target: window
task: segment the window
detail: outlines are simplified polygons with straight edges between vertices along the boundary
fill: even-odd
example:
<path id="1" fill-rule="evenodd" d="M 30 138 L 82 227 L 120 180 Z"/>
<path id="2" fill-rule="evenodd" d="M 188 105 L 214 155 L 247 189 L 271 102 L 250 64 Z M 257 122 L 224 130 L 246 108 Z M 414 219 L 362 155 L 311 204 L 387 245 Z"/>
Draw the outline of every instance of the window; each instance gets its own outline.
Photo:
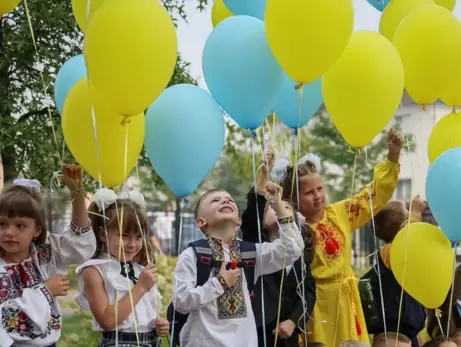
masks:
<path id="1" fill-rule="evenodd" d="M 400 180 L 399 180 L 395 194 L 395 198 L 398 200 L 402 200 L 409 201 L 411 198 L 412 179 L 402 179 Z"/>

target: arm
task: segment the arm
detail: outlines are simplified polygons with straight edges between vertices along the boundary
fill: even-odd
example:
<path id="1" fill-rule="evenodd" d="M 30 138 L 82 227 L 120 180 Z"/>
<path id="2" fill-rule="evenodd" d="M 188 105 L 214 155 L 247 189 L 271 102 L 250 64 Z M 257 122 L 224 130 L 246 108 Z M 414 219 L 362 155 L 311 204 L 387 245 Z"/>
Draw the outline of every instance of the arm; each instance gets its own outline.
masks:
<path id="1" fill-rule="evenodd" d="M 334 209 L 340 219 L 348 222 L 350 231 L 354 231 L 365 224 L 384 207 L 391 198 L 397 186 L 400 167 L 399 163 L 387 160 L 377 165 L 374 172 L 374 180 L 369 184 L 360 192 L 356 194 L 350 199 L 344 200 L 331 205 Z M 371 204 L 370 202 L 371 195 Z"/>
<path id="2" fill-rule="evenodd" d="M 196 258 L 193 249 L 190 247 L 179 255 L 175 271 L 174 272 L 174 284 L 173 303 L 175 308 L 179 313 L 186 314 L 192 311 L 198 310 L 207 305 L 224 293 L 224 289 L 217 277 L 210 278 L 203 286 L 196 286 L 197 269 L 196 262 Z"/>
<path id="3" fill-rule="evenodd" d="M 82 277 L 84 285 L 84 289 L 88 301 L 89 307 L 97 323 L 105 330 L 109 331 L 114 329 L 118 325 L 129 318 L 132 313 L 133 308 L 138 304 L 142 297 L 147 291 L 140 287 L 135 285 L 131 292 L 131 298 L 130 297 L 129 292 L 115 304 L 111 305 L 104 287 L 104 282 L 98 270 L 94 267 L 87 267 L 82 272 Z M 118 312 L 116 312 L 116 307 L 118 308 Z M 132 297 L 133 305 L 131 301 Z"/>
<path id="4" fill-rule="evenodd" d="M 295 223 L 292 222 L 287 224 L 281 224 L 280 238 L 270 243 L 256 244 L 256 256 L 255 277 L 255 283 L 259 276 L 270 274 L 281 270 L 288 265 L 292 264 L 301 256 L 304 246 L 300 233 Z M 262 266 L 257 265 L 261 261 Z"/>
<path id="5" fill-rule="evenodd" d="M 58 273 L 67 274 L 69 265 L 82 263 L 89 259 L 94 255 L 96 248 L 96 238 L 87 219 L 87 225 L 84 229 L 71 222 L 70 229 L 61 234 L 55 234 L 53 233 L 49 235 L 49 242 L 51 251 L 50 258 L 50 273 Z"/>
<path id="6" fill-rule="evenodd" d="M 0 278 L 0 283 L 2 283 L 2 292 L 6 291 L 6 296 L 0 299 L 0 322 L 7 322 L 9 318 L 25 316 L 33 323 L 33 332 L 38 335 L 43 334 L 47 332 L 48 324 L 51 317 L 51 312 L 50 305 L 55 301 L 47 287 L 43 283 L 33 288 L 27 288 L 22 291 L 22 296 L 14 298 L 9 297 L 7 287 L 11 288 L 14 287 L 8 274 L 3 274 Z M 13 329 L 18 329 L 18 334 L 20 327 L 16 327 Z M 3 330 L 8 327 L 2 326 Z"/>
<path id="7" fill-rule="evenodd" d="M 247 195 L 247 205 L 246 209 L 242 212 L 242 222 L 241 227 L 243 238 L 243 240 L 250 242 L 256 243 L 260 242 L 259 238 L 258 221 L 258 212 L 259 214 L 259 223 L 262 233 L 264 215 L 266 204 L 266 197 L 258 192 L 256 196 L 254 187 L 253 187 Z M 266 240 L 262 237 L 262 241 Z"/>

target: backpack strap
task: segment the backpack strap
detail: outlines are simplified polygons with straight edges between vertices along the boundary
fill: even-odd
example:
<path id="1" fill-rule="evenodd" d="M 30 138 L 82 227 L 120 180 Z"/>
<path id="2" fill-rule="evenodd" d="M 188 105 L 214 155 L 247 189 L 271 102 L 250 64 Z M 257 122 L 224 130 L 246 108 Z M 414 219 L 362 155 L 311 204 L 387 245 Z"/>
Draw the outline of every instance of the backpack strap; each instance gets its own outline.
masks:
<path id="1" fill-rule="evenodd" d="M 256 244 L 251 242 L 239 241 L 240 245 L 241 259 L 242 267 L 244 271 L 247 283 L 247 285 L 250 295 L 250 297 L 254 296 L 254 291 L 253 293 L 255 276 L 256 256 Z"/>
<path id="2" fill-rule="evenodd" d="M 189 245 L 194 251 L 196 256 L 197 262 L 196 261 L 197 269 L 197 275 L 196 286 L 201 286 L 205 284 L 208 280 L 211 272 L 213 268 L 218 268 L 221 266 L 221 262 L 213 260 L 212 251 L 209 245 L 207 240 L 203 239 L 190 243 Z"/>

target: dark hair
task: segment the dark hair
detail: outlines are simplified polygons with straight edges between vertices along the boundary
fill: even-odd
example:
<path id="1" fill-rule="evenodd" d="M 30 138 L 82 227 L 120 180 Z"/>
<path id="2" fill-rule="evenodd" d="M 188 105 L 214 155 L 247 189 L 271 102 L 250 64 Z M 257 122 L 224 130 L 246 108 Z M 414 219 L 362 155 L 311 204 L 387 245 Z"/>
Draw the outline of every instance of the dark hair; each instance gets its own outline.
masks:
<path id="1" fill-rule="evenodd" d="M 389 243 L 393 241 L 395 237 L 402 227 L 402 225 L 408 218 L 408 212 L 403 201 L 391 201 L 375 216 L 374 221 L 375 225 L 376 237 L 387 243 Z"/>
<path id="2" fill-rule="evenodd" d="M 461 329 L 457 329 L 449 336 L 452 338 L 454 338 L 461 337 Z"/>
<path id="3" fill-rule="evenodd" d="M 382 333 L 374 336 L 372 343 L 372 347 L 379 343 L 386 342 L 386 339 L 390 339 L 399 342 L 407 343 L 411 343 L 411 339 L 405 335 L 404 335 L 400 333 L 390 332 L 386 332 L 388 333 Z"/>
<path id="4" fill-rule="evenodd" d="M 98 258 L 103 253 L 107 251 L 104 240 L 106 239 L 105 230 L 119 226 L 119 221 L 123 223 L 122 230 L 131 233 L 139 233 L 146 238 L 143 242 L 141 250 L 135 258 L 135 261 L 144 266 L 148 264 L 150 259 L 154 263 L 153 248 L 150 239 L 147 238 L 149 225 L 148 218 L 145 210 L 135 203 L 127 199 L 121 199 L 108 206 L 104 212 L 104 216 L 95 202 L 90 205 L 88 209 L 92 227 L 96 237 L 97 246 L 93 258 Z"/>
<path id="5" fill-rule="evenodd" d="M 40 245 L 46 243 L 47 236 L 46 215 L 44 205 L 39 191 L 28 187 L 16 185 L 7 186 L 0 194 L 0 215 L 8 218 L 25 217 L 34 219 L 37 227 L 41 230 L 40 235 L 31 242 L 36 245 Z"/>
<path id="6" fill-rule="evenodd" d="M 283 189 L 283 199 L 289 201 L 296 208 L 294 209 L 299 209 L 299 206 L 297 206 L 297 200 L 298 200 L 296 187 L 297 187 L 295 180 L 296 179 L 295 166 L 288 166 L 286 174 L 281 184 Z M 298 165 L 298 180 L 303 177 L 312 174 L 318 173 L 317 169 L 314 163 L 310 161 L 306 161 L 305 163 Z"/>
<path id="7" fill-rule="evenodd" d="M 199 216 L 199 213 L 200 207 L 204 199 L 209 195 L 216 192 L 227 192 L 226 190 L 218 188 L 212 188 L 214 189 L 210 189 L 201 195 L 196 204 L 194 215 L 194 216 L 196 220 Z"/>

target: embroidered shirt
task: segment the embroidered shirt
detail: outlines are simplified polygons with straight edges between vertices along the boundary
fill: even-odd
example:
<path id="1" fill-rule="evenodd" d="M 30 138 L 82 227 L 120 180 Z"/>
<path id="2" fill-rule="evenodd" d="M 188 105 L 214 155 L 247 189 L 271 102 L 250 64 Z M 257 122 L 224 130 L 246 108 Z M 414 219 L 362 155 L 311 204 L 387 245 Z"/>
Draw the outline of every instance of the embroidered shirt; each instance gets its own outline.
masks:
<path id="1" fill-rule="evenodd" d="M 3 329 L 0 329 L 0 341 L 2 347 L 19 346 L 23 347 L 30 346 L 48 346 L 59 340 L 61 332 L 61 316 L 59 304 L 52 296 L 44 283 L 49 277 L 58 274 L 67 274 L 67 267 L 72 264 L 84 262 L 94 254 L 96 243 L 95 237 L 90 225 L 84 228 L 80 228 L 71 223 L 70 231 L 59 234 L 49 234 L 48 243 L 36 247 L 32 244 L 31 257 L 19 263 L 9 264 L 0 259 L 0 319 Z"/>
<path id="2" fill-rule="evenodd" d="M 230 287 L 216 273 L 212 272 L 208 281 L 202 286 L 196 287 L 196 280 L 197 270 L 195 253 L 191 248 L 187 248 L 178 258 L 177 264 L 174 274 L 174 300 L 176 311 L 185 314 L 189 313 L 189 318 L 180 333 L 181 347 L 211 346 L 216 347 L 258 347 L 258 341 L 255 321 L 250 301 L 250 297 L 243 270 L 239 281 L 235 287 Z M 303 243 L 296 225 L 292 223 L 281 226 L 281 238 L 271 243 L 256 244 L 255 282 L 259 276 L 279 271 L 287 264 L 293 264 L 301 255 L 303 248 Z M 239 243 L 233 240 L 229 246 L 216 239 L 208 239 L 215 259 L 227 261 L 240 259 Z"/>
<path id="3" fill-rule="evenodd" d="M 105 289 L 109 299 L 110 304 L 115 304 L 118 290 L 118 300 L 129 294 L 129 290 L 134 287 L 133 279 L 130 279 L 128 270 L 127 276 L 122 276 L 122 268 L 120 262 L 107 254 L 103 254 L 99 259 L 92 259 L 79 266 L 76 270 L 78 277 L 78 285 L 80 293 L 75 298 L 80 307 L 85 310 L 90 311 L 88 301 L 84 289 L 84 283 L 81 274 L 83 269 L 89 266 L 95 267 L 99 272 L 104 281 Z M 135 314 L 132 313 L 129 317 L 118 326 L 118 331 L 136 333 L 136 322 L 138 333 L 146 333 L 151 332 L 155 329 L 156 321 L 158 316 L 157 312 L 161 312 L 162 308 L 162 297 L 156 285 L 149 292 L 144 295 L 135 307 Z M 144 267 L 136 263 L 132 263 L 135 278 L 138 278 Z M 94 319 L 93 324 L 93 330 L 98 331 L 104 331 Z"/>

